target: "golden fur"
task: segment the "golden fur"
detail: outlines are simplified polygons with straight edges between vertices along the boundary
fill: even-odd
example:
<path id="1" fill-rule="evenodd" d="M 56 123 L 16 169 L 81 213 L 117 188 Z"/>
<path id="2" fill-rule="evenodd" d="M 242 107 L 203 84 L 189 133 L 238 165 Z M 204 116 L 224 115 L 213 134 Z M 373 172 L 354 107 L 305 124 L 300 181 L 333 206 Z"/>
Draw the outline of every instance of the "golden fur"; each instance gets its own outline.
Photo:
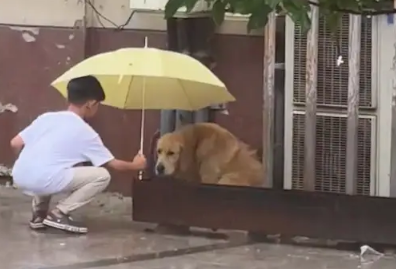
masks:
<path id="1" fill-rule="evenodd" d="M 227 130 L 214 123 L 198 123 L 185 126 L 175 132 L 166 134 L 159 139 L 157 143 L 157 155 L 156 172 L 160 175 L 171 175 L 177 178 L 194 182 L 200 182 L 210 184 L 235 185 L 246 186 L 262 186 L 264 178 L 263 167 L 256 157 L 255 151 L 250 150 L 248 146 L 239 140 Z"/>

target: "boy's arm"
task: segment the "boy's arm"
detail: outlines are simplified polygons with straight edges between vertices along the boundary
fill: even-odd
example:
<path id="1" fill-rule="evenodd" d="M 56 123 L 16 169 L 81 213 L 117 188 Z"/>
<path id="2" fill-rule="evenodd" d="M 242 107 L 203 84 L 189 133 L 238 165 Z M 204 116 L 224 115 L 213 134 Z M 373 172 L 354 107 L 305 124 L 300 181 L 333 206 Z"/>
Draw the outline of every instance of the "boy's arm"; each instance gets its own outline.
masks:
<path id="1" fill-rule="evenodd" d="M 23 148 L 25 144 L 21 136 L 18 134 L 10 141 L 10 145 L 16 157 L 17 157 Z"/>
<path id="2" fill-rule="evenodd" d="M 104 146 L 102 141 L 99 135 L 95 134 L 94 136 L 89 138 L 85 149 L 84 154 L 87 159 L 96 167 L 103 166 L 119 171 L 125 171 L 145 169 L 146 163 L 144 156 L 139 157 L 135 158 L 132 162 L 120 160 L 115 158 L 109 150 Z"/>
<path id="3" fill-rule="evenodd" d="M 104 164 L 105 166 L 115 170 L 120 171 L 137 170 L 144 169 L 145 165 L 141 164 L 140 162 L 132 161 L 132 162 L 120 160 L 118 159 L 114 159 Z"/>
<path id="4" fill-rule="evenodd" d="M 22 150 L 26 143 L 30 143 L 28 142 L 34 140 L 35 134 L 36 125 L 37 125 L 41 117 L 42 116 L 39 116 L 28 126 L 24 129 L 10 141 L 10 145 L 15 155 L 18 156 L 19 154 Z"/>

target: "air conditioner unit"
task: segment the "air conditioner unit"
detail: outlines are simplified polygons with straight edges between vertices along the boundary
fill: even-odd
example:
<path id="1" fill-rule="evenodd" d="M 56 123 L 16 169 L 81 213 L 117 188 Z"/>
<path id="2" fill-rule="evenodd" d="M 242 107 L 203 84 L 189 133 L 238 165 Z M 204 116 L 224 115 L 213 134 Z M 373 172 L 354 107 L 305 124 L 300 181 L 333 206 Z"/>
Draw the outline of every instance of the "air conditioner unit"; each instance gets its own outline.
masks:
<path id="1" fill-rule="evenodd" d="M 315 191 L 345 193 L 346 181 L 346 154 L 347 132 L 347 114 L 325 113 L 317 113 L 316 138 L 316 148 L 315 165 L 311 166 L 316 170 Z M 358 143 L 358 168 L 357 191 L 358 195 L 375 195 L 376 179 L 376 125 L 376 116 L 359 116 Z M 291 170 L 285 184 L 286 188 L 291 189 L 303 189 L 304 167 L 305 111 L 293 111 L 293 122 L 291 142 L 292 142 L 291 163 Z"/>
<path id="2" fill-rule="evenodd" d="M 336 35 L 331 34 L 323 18 L 319 19 L 318 57 L 317 112 L 315 173 L 316 171 L 315 191 L 345 193 L 346 173 L 346 147 L 347 127 L 348 77 L 349 15 L 345 14 Z M 389 195 L 389 177 L 383 177 L 389 173 L 389 156 L 390 146 L 386 147 L 391 129 L 385 124 L 390 114 L 389 88 L 391 84 L 383 79 L 386 75 L 381 68 L 390 68 L 392 63 L 379 46 L 384 46 L 390 42 L 384 42 L 393 26 L 382 28 L 387 19 L 381 19 L 381 27 L 377 18 L 371 18 L 363 17 L 361 32 L 361 56 L 359 110 L 358 151 L 358 177 L 357 190 L 359 195 L 377 195 L 384 196 Z M 305 120 L 305 88 L 306 72 L 307 38 L 300 28 L 287 17 L 286 21 L 285 100 L 285 120 L 284 185 L 286 189 L 303 189 Z M 343 57 L 344 62 L 341 66 L 337 66 L 336 62 L 339 55 Z"/>
<path id="3" fill-rule="evenodd" d="M 153 12 L 162 12 L 165 10 L 165 6 L 167 2 L 167 0 L 130 0 L 130 8 L 134 10 L 140 11 Z M 187 14 L 186 12 L 186 8 L 184 7 L 179 9 L 175 15 L 177 17 L 184 16 L 188 16 L 196 14 L 205 13 L 211 10 L 211 5 L 207 2 L 204 0 L 199 0 L 191 12 Z"/>
<path id="4" fill-rule="evenodd" d="M 348 57 L 349 35 L 349 16 L 344 14 L 338 30 L 335 35 L 331 34 L 323 17 L 319 21 L 318 56 L 318 97 L 317 101 L 318 105 L 323 105 L 331 107 L 347 107 L 348 81 Z M 375 108 L 377 105 L 377 92 L 372 90 L 375 83 L 375 73 L 373 72 L 376 58 L 375 52 L 372 48 L 375 42 L 372 27 L 372 18 L 363 17 L 361 31 L 361 59 L 360 82 L 360 107 L 369 108 Z M 292 59 L 294 72 L 293 103 L 303 105 L 305 102 L 305 80 L 307 45 L 307 38 L 302 32 L 300 26 L 294 24 L 289 20 L 288 31 L 289 39 L 293 39 L 294 46 Z M 343 56 L 344 63 L 339 66 L 336 64 L 338 56 Z"/>

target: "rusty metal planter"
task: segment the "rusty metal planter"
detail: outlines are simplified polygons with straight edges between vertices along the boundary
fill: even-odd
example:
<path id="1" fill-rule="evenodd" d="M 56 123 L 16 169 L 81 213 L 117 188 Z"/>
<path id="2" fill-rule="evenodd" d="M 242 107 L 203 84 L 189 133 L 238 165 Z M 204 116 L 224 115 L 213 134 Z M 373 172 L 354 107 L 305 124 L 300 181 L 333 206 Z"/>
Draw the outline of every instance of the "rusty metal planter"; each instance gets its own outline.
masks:
<path id="1" fill-rule="evenodd" d="M 243 230 L 266 234 L 280 234 L 288 236 L 305 236 L 315 238 L 333 239 L 384 244 L 396 244 L 396 215 L 391 213 L 396 207 L 396 199 L 328 193 L 324 193 L 292 190 L 282 190 L 241 187 L 228 187 L 211 185 L 191 186 L 168 179 L 153 178 L 153 180 L 145 181 L 134 180 L 133 193 L 134 200 L 133 209 L 133 217 L 135 221 L 214 228 Z"/>

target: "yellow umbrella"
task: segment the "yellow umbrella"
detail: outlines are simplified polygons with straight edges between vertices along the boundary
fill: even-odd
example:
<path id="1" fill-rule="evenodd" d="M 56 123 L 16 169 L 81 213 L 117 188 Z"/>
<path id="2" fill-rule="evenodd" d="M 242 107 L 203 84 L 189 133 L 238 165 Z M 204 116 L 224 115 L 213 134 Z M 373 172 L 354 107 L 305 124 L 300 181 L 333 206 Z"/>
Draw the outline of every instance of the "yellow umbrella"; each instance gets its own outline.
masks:
<path id="1" fill-rule="evenodd" d="M 191 57 L 184 54 L 152 48 L 147 48 L 147 38 L 145 48 L 125 48 L 110 52 L 99 54 L 80 62 L 50 84 L 57 89 L 65 96 L 67 84 L 71 79 L 88 75 L 94 75 L 101 83 L 106 95 L 106 99 L 103 104 L 123 109 L 142 109 L 140 152 L 143 148 L 145 109 L 173 109 L 194 111 L 212 105 L 234 101 L 236 100 L 227 90 L 224 84 L 207 68 L 203 64 Z"/>
<path id="2" fill-rule="evenodd" d="M 227 90 L 225 86 L 211 71 L 198 61 L 193 58 L 183 54 L 152 48 L 126 48 L 97 55 L 83 61 L 72 68 L 51 84 L 66 97 L 66 86 L 70 79 L 87 75 L 94 75 L 101 82 L 106 94 L 106 99 L 103 104 L 123 109 L 174 109 L 194 111 L 212 105 L 236 100 Z"/>

